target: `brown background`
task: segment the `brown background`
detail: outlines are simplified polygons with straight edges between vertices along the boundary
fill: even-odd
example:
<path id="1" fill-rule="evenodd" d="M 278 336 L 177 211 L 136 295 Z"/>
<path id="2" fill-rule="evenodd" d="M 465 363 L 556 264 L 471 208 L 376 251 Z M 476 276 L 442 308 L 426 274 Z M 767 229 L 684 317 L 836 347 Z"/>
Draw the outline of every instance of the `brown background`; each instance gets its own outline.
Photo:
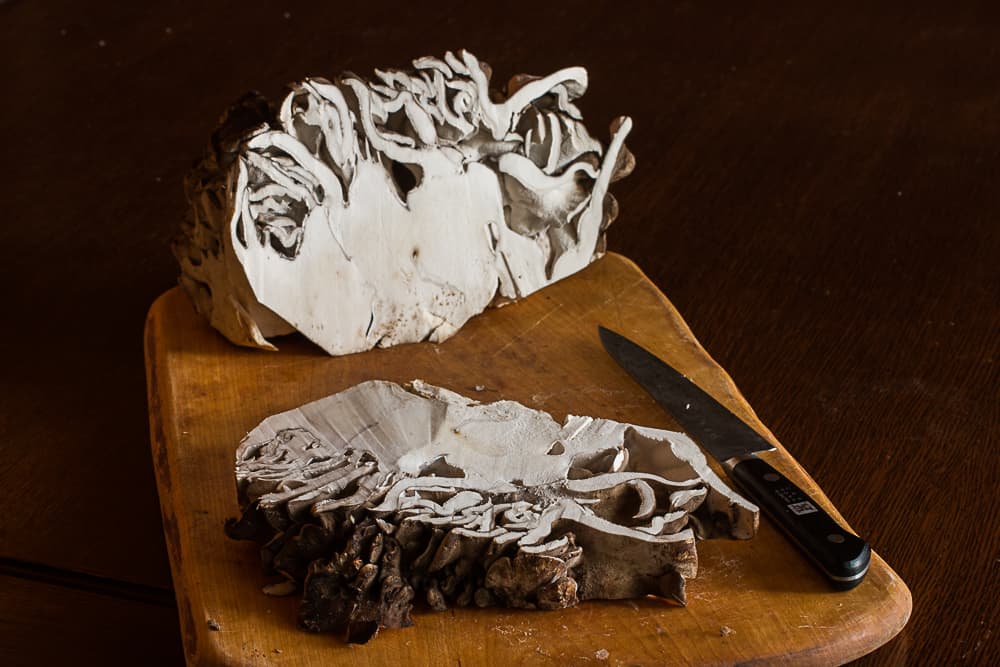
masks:
<path id="1" fill-rule="evenodd" d="M 613 116 L 631 114 L 637 171 L 614 188 L 623 212 L 610 233 L 610 247 L 634 259 L 673 301 L 711 354 L 729 371 L 758 413 L 852 523 L 909 584 L 915 601 L 912 621 L 896 639 L 862 664 L 1000 664 L 1000 524 L 998 494 L 1000 275 L 1000 4 L 901 2 L 827 6 L 781 1 L 750 9 L 723 2 L 565 4 L 359 3 L 158 3 L 155 7 L 22 0 L 0 3 L 1 157 L 0 222 L 3 369 L 0 379 L 0 663 L 131 662 L 175 664 L 182 659 L 149 453 L 141 336 L 145 311 L 157 295 L 174 284 L 176 271 L 167 246 L 185 209 L 180 182 L 228 102 L 253 87 L 275 99 L 293 78 L 403 65 L 413 57 L 466 47 L 491 64 L 499 81 L 516 72 L 544 73 L 578 63 L 590 70 L 591 86 L 581 105 L 589 126 L 602 138 Z"/>

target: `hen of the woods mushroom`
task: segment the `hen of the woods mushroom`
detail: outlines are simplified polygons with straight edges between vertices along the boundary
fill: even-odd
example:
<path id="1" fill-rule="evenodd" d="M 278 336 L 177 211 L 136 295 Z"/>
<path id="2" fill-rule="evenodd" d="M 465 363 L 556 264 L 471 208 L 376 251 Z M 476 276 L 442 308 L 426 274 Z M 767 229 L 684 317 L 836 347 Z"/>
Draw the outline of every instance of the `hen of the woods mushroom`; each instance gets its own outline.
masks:
<path id="1" fill-rule="evenodd" d="M 182 282 L 201 314 L 235 344 L 274 349 L 268 338 L 298 330 L 333 356 L 421 340 L 442 341 L 487 307 L 525 296 L 581 269 L 604 252 L 604 230 L 617 214 L 617 204 L 608 191 L 609 183 L 628 174 L 635 162 L 623 143 L 632 123 L 627 117 L 614 120 L 607 150 L 588 133 L 573 102 L 587 88 L 587 72 L 576 66 L 543 77 L 513 76 L 503 94 L 489 90 L 491 69 L 468 52 L 415 60 L 411 71 L 378 71 L 372 82 L 347 73 L 336 80 L 308 79 L 293 85 L 275 115 L 260 95 L 248 94 L 225 114 L 207 155 L 186 180 L 190 214 L 175 245 Z"/>
<path id="2" fill-rule="evenodd" d="M 548 414 L 508 401 L 483 404 L 417 380 L 406 386 L 373 380 L 265 420 L 244 439 L 236 453 L 236 480 L 243 516 L 226 527 L 230 537 L 258 540 L 266 569 L 278 579 L 264 589 L 269 594 L 302 594 L 298 621 L 307 630 L 345 633 L 351 642 L 365 642 L 383 627 L 409 626 L 414 599 L 422 599 L 435 610 L 467 605 L 557 609 L 595 598 L 616 599 L 654 594 L 684 603 L 685 580 L 697 574 L 696 538 L 723 536 L 749 539 L 757 529 L 757 509 L 730 490 L 709 468 L 699 448 L 683 434 L 588 417 L 569 416 L 561 426 Z"/>

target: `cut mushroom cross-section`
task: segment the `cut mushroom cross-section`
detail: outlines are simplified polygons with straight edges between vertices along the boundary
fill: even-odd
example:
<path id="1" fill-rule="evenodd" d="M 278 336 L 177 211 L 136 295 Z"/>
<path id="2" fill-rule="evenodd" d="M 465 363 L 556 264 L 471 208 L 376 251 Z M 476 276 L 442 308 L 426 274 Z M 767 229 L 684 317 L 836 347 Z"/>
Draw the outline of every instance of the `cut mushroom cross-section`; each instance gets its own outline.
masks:
<path id="1" fill-rule="evenodd" d="M 236 452 L 236 480 L 243 517 L 227 526 L 230 536 L 260 541 L 267 568 L 287 581 L 268 592 L 304 592 L 299 622 L 311 630 L 345 631 L 352 641 L 363 641 L 380 628 L 408 625 L 411 601 L 420 596 L 434 609 L 473 604 L 549 609 L 571 606 L 580 600 L 629 598 L 652 594 L 684 602 L 684 582 L 697 574 L 696 538 L 720 536 L 750 538 L 757 527 L 757 508 L 729 489 L 712 471 L 698 447 L 682 434 L 589 417 L 571 416 L 561 425 L 546 413 L 509 401 L 483 404 L 415 379 L 407 386 L 373 380 L 265 420 L 246 437 Z"/>
<path id="2" fill-rule="evenodd" d="M 298 330 L 333 356 L 422 340 L 443 341 L 487 307 L 525 296 L 581 269 L 605 252 L 604 232 L 618 212 L 608 185 L 629 173 L 635 162 L 623 143 L 632 123 L 625 117 L 614 120 L 607 149 L 587 131 L 573 101 L 586 91 L 586 70 L 574 66 L 543 77 L 514 76 L 501 94 L 490 90 L 490 68 L 467 51 L 416 60 L 410 70 L 377 71 L 371 81 L 347 73 L 332 81 L 316 78 L 295 83 L 275 113 L 261 96 L 247 95 L 226 113 L 207 154 L 185 181 L 190 213 L 174 246 L 183 284 L 200 312 L 233 343 L 272 349 L 271 337 Z"/>

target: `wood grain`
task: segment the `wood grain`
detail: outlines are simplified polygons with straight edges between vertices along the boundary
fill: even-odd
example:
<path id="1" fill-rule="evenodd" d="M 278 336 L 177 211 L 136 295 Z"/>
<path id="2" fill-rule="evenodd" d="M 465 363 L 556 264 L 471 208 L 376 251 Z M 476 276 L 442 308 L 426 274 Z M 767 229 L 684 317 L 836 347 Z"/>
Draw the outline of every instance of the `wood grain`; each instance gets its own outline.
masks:
<path id="1" fill-rule="evenodd" d="M 862 664 L 1000 664 L 999 477 L 1000 227 L 1000 3 L 979 0 L 737 4 L 717 2 L 441 3 L 431 13 L 416 3 L 161 2 L 154 5 L 16 0 L 0 3 L 0 129 L 4 136 L 0 236 L 3 368 L 0 381 L 0 555 L 160 587 L 171 582 L 149 453 L 142 362 L 142 325 L 148 306 L 177 279 L 168 244 L 184 211 L 180 182 L 225 106 L 249 88 L 275 97 L 291 79 L 351 69 L 359 73 L 465 45 L 494 66 L 498 78 L 582 63 L 591 73 L 583 114 L 596 133 L 616 114 L 632 115 L 637 171 L 613 187 L 623 213 L 608 234 L 612 248 L 634 259 L 678 308 L 768 425 L 914 591 L 914 616 L 898 637 Z M 61 587 L 51 587 L 28 607 L 58 601 Z"/>
<path id="2" fill-rule="evenodd" d="M 605 654 L 616 664 L 660 664 L 669 658 L 688 664 L 769 663 L 780 659 L 802 664 L 840 663 L 873 650 L 895 635 L 910 616 L 910 590 L 878 556 L 865 582 L 851 592 L 834 593 L 819 573 L 767 521 L 753 541 L 709 541 L 700 544 L 701 571 L 689 588 L 689 605 L 681 610 L 655 600 L 587 603 L 562 613 L 467 609 L 417 614 L 415 628 L 385 632 L 364 647 L 347 646 L 340 637 L 307 635 L 294 628 L 296 599 L 270 600 L 258 591 L 263 582 L 254 548 L 227 540 L 220 529 L 226 517 L 236 515 L 232 454 L 241 437 L 266 417 L 373 378 L 403 382 L 417 378 L 487 401 L 509 399 L 548 411 L 559 421 L 570 412 L 653 426 L 672 426 L 670 419 L 602 350 L 596 336 L 599 323 L 629 335 L 669 361 L 772 439 L 724 371 L 711 360 L 673 307 L 629 260 L 611 254 L 587 269 L 519 303 L 482 314 L 444 344 L 415 344 L 331 359 L 297 337 L 280 343 L 281 352 L 272 354 L 234 348 L 197 317 L 185 295 L 176 288 L 157 300 L 149 314 L 146 342 L 153 449 L 187 659 L 193 664 L 332 663 L 383 664 L 406 657 L 409 664 L 514 664 L 525 661 L 557 665 Z M 835 511 L 806 473 L 783 449 L 763 456 Z M 222 625 L 224 632 L 213 631 L 208 623 Z"/>

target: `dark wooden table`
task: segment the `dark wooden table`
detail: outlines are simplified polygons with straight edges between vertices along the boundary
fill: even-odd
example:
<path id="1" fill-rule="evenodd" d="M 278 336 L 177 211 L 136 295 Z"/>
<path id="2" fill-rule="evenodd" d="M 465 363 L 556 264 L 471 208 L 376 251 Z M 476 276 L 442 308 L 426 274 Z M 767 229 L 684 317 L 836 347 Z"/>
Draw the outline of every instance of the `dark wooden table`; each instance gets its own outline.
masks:
<path id="1" fill-rule="evenodd" d="M 589 125 L 599 133 L 619 113 L 633 116 L 637 171 L 614 188 L 623 212 L 610 233 L 610 247 L 634 259 L 674 302 L 710 352 L 730 372 L 758 413 L 913 591 L 914 616 L 900 635 L 862 664 L 1000 664 L 1000 505 L 998 501 L 1000 374 L 1000 5 L 994 2 L 813 3 L 779 2 L 752 8 L 717 2 L 567 4 L 527 3 L 515 8 L 439 3 L 427 10 L 414 3 L 197 3 L 84 3 L 24 0 L 0 2 L 0 132 L 3 162 L 0 196 L 3 373 L 0 389 L 0 664 L 177 664 L 182 656 L 149 451 L 141 335 L 146 308 L 176 279 L 168 244 L 185 210 L 180 181 L 228 102 L 254 87 L 275 99 L 291 79 L 407 63 L 412 57 L 466 47 L 493 65 L 498 78 L 580 64 L 590 69 L 591 88 L 581 105 Z"/>

